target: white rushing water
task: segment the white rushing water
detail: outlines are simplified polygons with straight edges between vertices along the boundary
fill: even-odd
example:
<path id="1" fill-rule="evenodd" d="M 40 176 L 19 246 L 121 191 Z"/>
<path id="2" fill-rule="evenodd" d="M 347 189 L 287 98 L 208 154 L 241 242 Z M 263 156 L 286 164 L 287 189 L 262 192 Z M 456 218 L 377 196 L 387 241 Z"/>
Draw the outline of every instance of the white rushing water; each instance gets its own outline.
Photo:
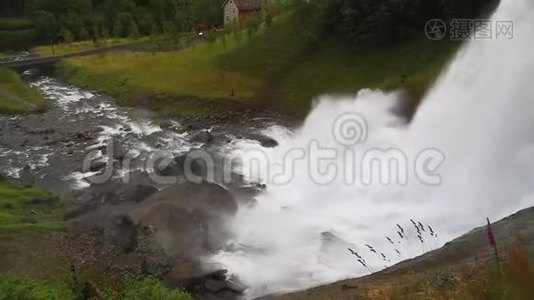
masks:
<path id="1" fill-rule="evenodd" d="M 291 138 L 284 139 L 276 151 L 268 153 L 270 172 L 262 172 L 263 180 L 270 185 L 254 206 L 243 207 L 230 225 L 235 235 L 232 247 L 208 259 L 226 268 L 250 287 L 246 296 L 253 297 L 275 292 L 296 290 L 351 277 L 358 277 L 431 250 L 477 226 L 484 224 L 485 218 L 497 219 L 534 204 L 534 159 L 531 154 L 534 149 L 534 118 L 531 113 L 534 108 L 534 51 L 534 2 L 530 0 L 503 0 L 493 17 L 493 27 L 496 21 L 514 21 L 514 39 L 475 40 L 466 44 L 426 97 L 410 125 L 391 113 L 398 95 L 367 90 L 361 91 L 355 98 L 335 99 L 322 97 L 303 125 Z M 330 173 L 315 174 L 316 149 L 311 148 L 314 144 L 333 150 L 337 157 L 330 161 L 339 171 L 337 175 L 321 183 Z M 398 172 L 391 168 L 378 174 L 381 180 L 369 180 L 372 169 L 368 154 L 384 164 L 384 156 L 368 150 L 399 150 L 389 153 L 405 172 Z M 281 185 L 273 170 L 283 165 L 285 156 L 296 158 L 303 154 L 297 149 L 302 149 L 305 158 L 296 161 L 286 174 L 288 181 Z M 397 182 L 387 182 L 383 175 L 397 175 Z M 358 125 L 345 131 L 338 127 Z M 348 248 L 356 252 L 361 258 L 351 254 Z M 410 218 L 416 222 L 418 229 L 411 223 Z M 431 234 L 429 224 L 437 234 Z"/>

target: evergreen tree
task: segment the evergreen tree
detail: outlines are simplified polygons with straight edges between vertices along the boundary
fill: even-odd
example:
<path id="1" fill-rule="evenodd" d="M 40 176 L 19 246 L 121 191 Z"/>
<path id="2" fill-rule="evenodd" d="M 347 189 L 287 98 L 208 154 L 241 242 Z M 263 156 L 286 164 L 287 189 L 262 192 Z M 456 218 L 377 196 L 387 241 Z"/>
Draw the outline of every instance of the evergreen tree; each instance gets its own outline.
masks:
<path id="1" fill-rule="evenodd" d="M 74 37 L 71 31 L 67 29 L 65 29 L 62 33 L 63 42 L 66 44 L 69 44 L 74 42 Z"/>
<path id="2" fill-rule="evenodd" d="M 104 24 L 101 28 L 100 33 L 101 38 L 105 40 L 109 39 L 110 35 L 109 30 Z"/>
<path id="3" fill-rule="evenodd" d="M 138 26 L 134 20 L 130 20 L 129 24 L 128 25 L 128 36 L 132 38 L 138 38 L 140 33 L 139 32 Z"/>
<path id="4" fill-rule="evenodd" d="M 89 32 L 84 28 L 86 27 L 83 27 L 80 32 L 79 35 L 79 40 L 85 41 L 89 39 Z"/>
<path id="5" fill-rule="evenodd" d="M 91 29 L 91 35 L 92 39 L 96 41 L 96 40 L 100 39 L 100 33 L 96 24 L 97 23 L 93 23 Z"/>
<path id="6" fill-rule="evenodd" d="M 118 20 L 116 20 L 113 25 L 112 33 L 113 37 L 118 38 L 119 38 L 122 36 L 123 32 L 123 28 L 122 23 Z"/>

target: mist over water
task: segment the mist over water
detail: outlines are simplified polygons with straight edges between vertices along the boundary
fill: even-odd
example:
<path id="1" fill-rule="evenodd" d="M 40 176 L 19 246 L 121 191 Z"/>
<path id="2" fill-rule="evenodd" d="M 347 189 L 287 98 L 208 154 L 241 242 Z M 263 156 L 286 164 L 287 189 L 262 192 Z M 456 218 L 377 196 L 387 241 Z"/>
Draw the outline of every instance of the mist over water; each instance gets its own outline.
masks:
<path id="1" fill-rule="evenodd" d="M 534 34 L 534 3 L 530 0 L 503 0 L 493 17 L 494 21 L 514 21 L 514 39 L 474 40 L 464 46 L 427 96 L 410 124 L 393 113 L 399 94 L 367 90 L 360 91 L 357 96 L 343 99 L 321 98 L 301 128 L 290 137 L 280 137 L 280 147 L 268 154 L 271 171 L 259 175 L 269 187 L 251 207 L 242 207 L 230 226 L 235 235 L 229 249 L 207 259 L 228 269 L 250 287 L 246 295 L 253 297 L 275 292 L 296 290 L 347 278 L 362 276 L 433 249 L 483 223 L 486 217 L 496 220 L 520 209 L 534 205 L 534 155 L 534 118 L 532 114 L 534 107 Z M 366 166 L 360 158 L 371 149 L 396 149 L 402 152 L 407 163 L 406 184 L 371 182 L 364 182 Z M 337 166 L 354 166 L 355 179 L 348 184 L 346 176 L 339 175 L 326 184 L 320 184 L 311 175 L 312 143 L 343 153 L 356 153 L 356 160 L 338 154 L 335 160 Z M 340 143 L 333 133 L 336 123 L 347 112 L 357 113 L 364 121 L 365 139 L 350 145 Z M 418 154 L 430 150 L 432 155 L 443 155 L 444 159 L 437 170 L 439 177 L 421 178 L 416 171 Z M 276 169 L 282 167 L 287 153 L 297 156 L 292 149 L 304 149 L 304 159 L 296 161 L 286 184 L 274 184 Z M 425 230 L 419 229 L 423 243 L 410 220 L 423 223 Z M 348 248 L 358 253 L 367 266 L 362 265 Z M 398 223 L 405 231 L 402 238 L 398 233 Z M 430 234 L 429 224 L 437 234 Z"/>

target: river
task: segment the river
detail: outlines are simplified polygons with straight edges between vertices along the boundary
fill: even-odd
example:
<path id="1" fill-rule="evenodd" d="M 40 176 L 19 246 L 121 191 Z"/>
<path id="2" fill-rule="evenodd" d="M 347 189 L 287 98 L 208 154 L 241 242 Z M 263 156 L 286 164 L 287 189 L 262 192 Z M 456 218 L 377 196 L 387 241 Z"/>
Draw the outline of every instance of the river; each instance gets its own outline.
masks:
<path id="1" fill-rule="evenodd" d="M 27 83 L 46 98 L 48 106 L 46 112 L 13 116 L 0 116 L 0 168 L 6 176 L 27 185 L 34 184 L 62 195 L 70 195 L 77 191 L 89 188 L 92 183 L 86 179 L 99 172 L 84 172 L 82 165 L 84 160 L 111 162 L 112 159 L 105 154 L 106 146 L 110 141 L 121 146 L 138 163 L 126 169 L 120 166 L 114 169 L 113 178 L 125 177 L 127 173 L 132 172 L 143 167 L 143 163 L 155 152 L 163 152 L 173 157 L 183 155 L 195 149 L 202 149 L 219 156 L 235 156 L 235 153 L 244 149 L 262 149 L 258 136 L 262 138 L 270 136 L 276 140 L 286 138 L 292 133 L 289 129 L 278 124 L 278 120 L 267 118 L 252 118 L 248 124 L 221 124 L 204 128 L 192 128 L 181 124 L 180 119 L 162 118 L 145 109 L 118 106 L 111 97 L 85 89 L 66 84 L 37 70 L 28 70 L 21 75 Z M 191 141 L 192 137 L 202 132 L 210 132 L 214 140 L 207 145 L 199 141 Z M 250 134 L 254 134 L 252 139 L 246 138 Z"/>

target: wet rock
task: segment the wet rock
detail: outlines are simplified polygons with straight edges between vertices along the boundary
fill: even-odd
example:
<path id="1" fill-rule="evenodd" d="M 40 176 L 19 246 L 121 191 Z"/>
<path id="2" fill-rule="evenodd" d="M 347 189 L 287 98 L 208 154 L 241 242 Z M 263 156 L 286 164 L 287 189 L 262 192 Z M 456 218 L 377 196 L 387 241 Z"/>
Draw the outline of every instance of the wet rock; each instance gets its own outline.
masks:
<path id="1" fill-rule="evenodd" d="M 118 215 L 111 218 L 105 228 L 104 233 L 109 242 L 118 247 L 119 247 L 126 253 L 133 251 L 137 245 L 137 228 L 133 220 L 129 216 L 125 215 Z"/>
<path id="2" fill-rule="evenodd" d="M 93 140 L 97 138 L 99 133 L 103 130 L 99 128 L 99 129 L 92 130 L 88 131 L 75 133 L 71 139 L 77 142 L 89 141 Z"/>
<path id="3" fill-rule="evenodd" d="M 114 159 L 119 160 L 121 160 L 125 158 L 128 153 L 128 150 L 117 140 L 119 139 L 112 139 L 108 141 L 108 148 L 105 149 L 111 149 L 112 153 L 105 153 Z"/>
<path id="4" fill-rule="evenodd" d="M 152 186 L 146 185 L 122 185 L 116 189 L 109 191 L 105 194 L 105 201 L 110 203 L 115 204 L 123 202 L 131 202 L 138 203 L 146 199 L 158 191 L 158 189 Z"/>
<path id="5" fill-rule="evenodd" d="M 234 160 L 229 160 L 217 154 L 204 151 L 205 150 L 192 150 L 192 151 L 174 158 L 176 165 L 172 166 L 174 171 L 173 175 L 186 175 L 187 179 L 196 178 L 213 182 L 221 183 L 227 185 L 242 185 L 244 181 L 244 176 L 233 171 L 238 162 Z"/>
<path id="6" fill-rule="evenodd" d="M 178 184 L 157 193 L 141 203 L 134 213 L 142 229 L 150 225 L 155 232 L 155 236 L 167 253 L 172 253 L 188 257 L 198 257 L 200 253 L 219 247 L 226 239 L 228 234 L 223 221 L 237 212 L 237 204 L 230 192 L 218 185 L 204 182 L 200 184 L 186 183 Z"/>
<path id="7" fill-rule="evenodd" d="M 408 122 L 411 120 L 417 109 L 419 102 L 416 98 L 412 96 L 406 91 L 399 91 L 397 94 L 397 98 L 396 105 L 391 109 L 392 113 L 400 117 L 404 118 Z"/>
<path id="8" fill-rule="evenodd" d="M 202 132 L 196 134 L 192 137 L 190 141 L 194 143 L 198 143 L 209 144 L 213 141 L 213 137 L 210 132 L 206 131 L 202 131 Z"/>
<path id="9" fill-rule="evenodd" d="M 24 187 L 30 187 L 34 185 L 35 181 L 35 177 L 32 173 L 31 171 L 31 167 L 28 165 L 27 165 L 23 167 L 23 168 L 20 172 L 19 183 Z"/>
<path id="10" fill-rule="evenodd" d="M 104 161 L 100 160 L 94 160 L 96 161 L 92 161 L 90 164 L 89 170 L 92 172 L 96 172 L 100 171 L 106 167 L 107 165 L 108 164 Z"/>
<path id="11" fill-rule="evenodd" d="M 162 122 L 159 125 L 160 128 L 165 130 L 170 129 L 174 128 L 173 127 L 173 123 L 171 121 L 167 120 Z"/>
<path id="12" fill-rule="evenodd" d="M 274 148 L 279 146 L 279 143 L 275 140 L 274 139 L 267 136 L 260 134 L 254 133 L 252 134 L 247 134 L 245 137 L 248 139 L 254 140 L 260 142 L 261 146 L 265 148 Z"/>
<path id="13" fill-rule="evenodd" d="M 68 210 L 65 214 L 64 216 L 64 220 L 71 220 L 95 211 L 101 206 L 95 200 L 95 202 L 76 205 Z"/>
<path id="14" fill-rule="evenodd" d="M 195 297 L 195 299 L 215 299 L 219 300 L 224 299 L 240 299 L 244 292 L 246 287 L 233 278 L 228 278 L 226 274 L 227 270 L 218 270 L 199 276 L 193 277 L 182 284 L 182 287 L 191 292 Z"/>
<path id="15" fill-rule="evenodd" d="M 27 133 L 32 134 L 46 135 L 47 134 L 53 134 L 57 131 L 55 129 L 51 128 L 46 128 L 48 129 L 31 130 L 27 131 Z"/>

